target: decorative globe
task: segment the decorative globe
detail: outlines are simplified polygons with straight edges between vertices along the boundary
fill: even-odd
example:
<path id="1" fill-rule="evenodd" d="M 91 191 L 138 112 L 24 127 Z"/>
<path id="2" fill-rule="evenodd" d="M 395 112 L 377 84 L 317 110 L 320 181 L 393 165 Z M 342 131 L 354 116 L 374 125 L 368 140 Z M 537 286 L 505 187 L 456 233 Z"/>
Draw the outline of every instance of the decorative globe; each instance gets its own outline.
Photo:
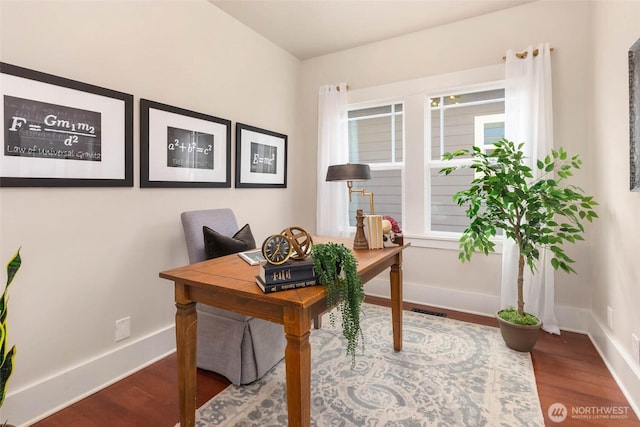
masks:
<path id="1" fill-rule="evenodd" d="M 292 247 L 292 252 L 290 258 L 297 260 L 303 260 L 310 254 L 313 244 L 311 235 L 303 228 L 295 226 L 293 227 L 288 227 L 281 232 L 289 241 Z"/>

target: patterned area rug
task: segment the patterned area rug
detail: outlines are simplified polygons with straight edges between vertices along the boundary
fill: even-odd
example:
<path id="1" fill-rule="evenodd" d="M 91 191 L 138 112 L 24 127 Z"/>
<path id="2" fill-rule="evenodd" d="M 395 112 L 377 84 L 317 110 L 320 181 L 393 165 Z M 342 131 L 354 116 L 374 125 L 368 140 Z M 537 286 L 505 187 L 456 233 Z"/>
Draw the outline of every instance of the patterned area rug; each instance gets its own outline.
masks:
<path id="1" fill-rule="evenodd" d="M 312 426 L 321 427 L 330 426 L 403 427 L 426 426 L 544 426 L 530 354 L 509 350 L 503 342 L 498 329 L 407 311 L 403 313 L 403 350 L 397 353 L 393 351 L 390 308 L 364 304 L 365 353 L 357 358 L 357 366 L 352 371 L 350 358 L 345 356 L 345 347 L 338 318 L 335 327 L 330 326 L 327 314 L 321 330 L 313 330 L 311 335 L 312 355 Z M 261 379 L 247 386 L 230 386 L 198 410 L 196 426 L 274 427 L 287 425 L 287 416 L 284 361 Z"/>

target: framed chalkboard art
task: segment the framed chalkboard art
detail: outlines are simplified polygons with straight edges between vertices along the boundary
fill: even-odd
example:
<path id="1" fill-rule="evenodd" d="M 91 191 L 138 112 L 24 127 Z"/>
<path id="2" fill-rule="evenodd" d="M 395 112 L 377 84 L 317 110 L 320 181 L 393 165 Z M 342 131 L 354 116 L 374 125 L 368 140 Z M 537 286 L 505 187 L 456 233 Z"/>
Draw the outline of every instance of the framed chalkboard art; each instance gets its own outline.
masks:
<path id="1" fill-rule="evenodd" d="M 155 188 L 166 187 L 231 187 L 231 152 L 231 122 L 228 120 L 152 101 L 141 98 L 140 102 L 141 142 L 140 170 L 141 178 L 141 187 Z"/>
<path id="2" fill-rule="evenodd" d="M 282 134 L 240 123 L 236 123 L 236 174 L 235 187 L 240 188 L 286 188 L 287 182 L 287 147 L 288 139 L 287 135 Z"/>
<path id="3" fill-rule="evenodd" d="M 133 187 L 133 95 L 5 63 L 0 63 L 0 86 L 3 147 L 0 157 L 0 187 Z"/>

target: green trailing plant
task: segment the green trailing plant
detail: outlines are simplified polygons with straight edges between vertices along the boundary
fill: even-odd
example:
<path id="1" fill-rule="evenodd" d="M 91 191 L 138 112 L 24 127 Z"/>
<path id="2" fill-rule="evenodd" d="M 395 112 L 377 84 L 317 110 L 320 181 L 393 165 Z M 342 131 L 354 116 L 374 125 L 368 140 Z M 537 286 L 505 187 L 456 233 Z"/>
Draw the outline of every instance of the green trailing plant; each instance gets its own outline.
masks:
<path id="1" fill-rule="evenodd" d="M 327 307 L 330 311 L 336 304 L 341 314 L 343 334 L 347 341 L 347 355 L 352 357 L 352 369 L 355 365 L 356 352 L 359 346 L 364 353 L 364 336 L 360 325 L 361 307 L 364 297 L 364 290 L 357 269 L 357 260 L 352 251 L 343 245 L 330 242 L 325 244 L 315 244 L 312 248 L 312 255 L 315 271 L 320 284 L 324 285 L 327 291 Z M 335 326 L 335 314 L 331 310 L 330 315 L 331 326 Z"/>
<path id="2" fill-rule="evenodd" d="M 13 280 L 21 265 L 20 251 L 18 250 L 7 265 L 7 280 L 5 288 L 0 301 L 0 356 L 1 360 L 0 367 L 0 406 L 2 406 L 5 400 L 8 381 L 12 373 L 16 351 L 15 344 L 11 349 L 7 351 L 7 314 L 8 290 Z"/>
<path id="3" fill-rule="evenodd" d="M 565 180 L 573 175 L 572 171 L 581 167 L 582 163 L 578 155 L 571 156 L 562 148 L 552 150 L 543 160 L 537 160 L 535 166 L 541 173 L 539 178 L 534 178 L 532 167 L 526 166 L 521 144 L 517 144 L 504 138 L 495 143 L 495 149 L 488 154 L 474 146 L 472 151 L 464 150 L 443 154 L 444 160 L 471 156 L 471 165 L 441 168 L 440 173 L 447 175 L 461 167 L 473 168 L 475 176 L 469 188 L 456 193 L 453 198 L 459 206 L 467 206 L 466 215 L 471 221 L 461 237 L 459 258 L 462 262 L 469 261 L 475 250 L 487 254 L 494 251 L 496 245 L 492 239 L 500 228 L 508 238 L 512 238 L 518 247 L 517 312 L 519 317 L 524 316 L 523 277 L 525 262 L 534 274 L 542 248 L 548 248 L 552 254 L 551 266 L 569 273 L 576 273 L 571 265 L 574 261 L 565 252 L 562 245 L 583 240 L 584 220 L 591 222 L 598 217 L 593 208 L 598 204 L 593 197 L 584 195 L 583 189 L 570 185 L 565 185 Z M 531 324 L 525 320 L 519 320 L 523 324 Z"/>

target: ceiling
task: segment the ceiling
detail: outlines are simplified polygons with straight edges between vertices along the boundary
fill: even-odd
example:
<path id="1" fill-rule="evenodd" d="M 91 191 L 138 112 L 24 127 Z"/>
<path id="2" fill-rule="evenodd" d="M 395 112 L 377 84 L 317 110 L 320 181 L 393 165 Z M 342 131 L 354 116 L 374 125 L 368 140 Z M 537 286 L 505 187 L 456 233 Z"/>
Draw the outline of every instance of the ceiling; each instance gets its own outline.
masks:
<path id="1" fill-rule="evenodd" d="M 213 4 L 255 31 L 301 60 L 310 58 L 418 31 L 517 6 L 535 0 L 208 0 Z"/>

